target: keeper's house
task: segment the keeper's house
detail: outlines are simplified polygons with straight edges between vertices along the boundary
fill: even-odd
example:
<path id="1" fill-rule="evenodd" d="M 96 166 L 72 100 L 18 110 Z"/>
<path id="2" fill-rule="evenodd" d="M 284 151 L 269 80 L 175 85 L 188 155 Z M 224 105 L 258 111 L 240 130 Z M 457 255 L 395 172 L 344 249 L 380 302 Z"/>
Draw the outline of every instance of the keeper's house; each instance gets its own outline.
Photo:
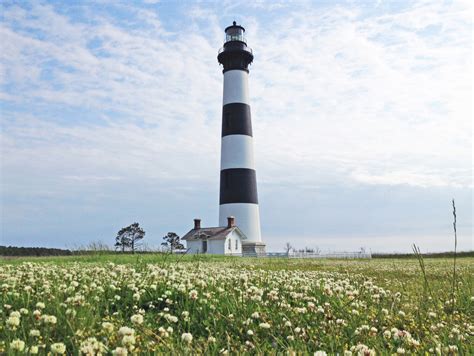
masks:
<path id="1" fill-rule="evenodd" d="M 247 238 L 239 228 L 235 224 L 235 217 L 227 217 L 227 226 L 219 227 L 201 228 L 201 219 L 194 219 L 194 228 L 187 233 L 182 239 L 187 243 L 188 253 L 219 254 L 220 255 L 227 255 L 242 256 L 242 246 Z"/>

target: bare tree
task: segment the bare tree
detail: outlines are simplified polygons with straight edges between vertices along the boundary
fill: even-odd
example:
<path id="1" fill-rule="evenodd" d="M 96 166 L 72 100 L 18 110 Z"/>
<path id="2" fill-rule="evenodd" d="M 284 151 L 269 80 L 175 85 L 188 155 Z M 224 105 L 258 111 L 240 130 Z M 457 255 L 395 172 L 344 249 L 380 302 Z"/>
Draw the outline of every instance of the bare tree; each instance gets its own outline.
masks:
<path id="1" fill-rule="evenodd" d="M 291 251 L 292 250 L 294 249 L 292 245 L 288 242 L 287 241 L 284 247 L 286 253 L 288 256 Z"/>

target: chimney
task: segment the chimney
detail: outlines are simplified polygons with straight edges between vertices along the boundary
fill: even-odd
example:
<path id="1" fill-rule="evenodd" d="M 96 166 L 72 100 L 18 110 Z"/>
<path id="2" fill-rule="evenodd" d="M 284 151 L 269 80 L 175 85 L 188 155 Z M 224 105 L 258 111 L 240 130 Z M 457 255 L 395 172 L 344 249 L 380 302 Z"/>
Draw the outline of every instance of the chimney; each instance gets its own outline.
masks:
<path id="1" fill-rule="evenodd" d="M 201 229 L 201 219 L 195 218 L 194 221 L 194 229 Z"/>
<path id="2" fill-rule="evenodd" d="M 228 218 L 227 216 L 227 220 L 228 222 L 227 227 L 230 228 L 235 226 L 235 220 L 234 216 L 229 216 Z"/>

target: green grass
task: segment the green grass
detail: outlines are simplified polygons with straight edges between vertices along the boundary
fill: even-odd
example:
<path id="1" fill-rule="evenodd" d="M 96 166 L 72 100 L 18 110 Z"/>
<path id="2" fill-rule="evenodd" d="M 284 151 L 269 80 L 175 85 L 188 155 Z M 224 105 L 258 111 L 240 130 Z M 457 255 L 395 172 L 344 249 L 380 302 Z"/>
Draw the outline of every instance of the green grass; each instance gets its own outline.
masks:
<path id="1" fill-rule="evenodd" d="M 452 258 L 425 258 L 426 282 L 416 258 L 357 260 L 262 259 L 214 256 L 181 256 L 157 254 L 132 255 L 96 254 L 83 256 L 23 258 L 3 259 L 0 263 L 0 353 L 15 354 L 14 348 L 42 353 L 61 351 L 62 344 L 68 354 L 125 352 L 142 354 L 151 353 L 277 353 L 291 351 L 306 353 L 321 351 L 331 354 L 390 354 L 400 352 L 419 354 L 435 352 L 469 354 L 474 353 L 474 288 L 474 257 L 458 258 L 456 292 L 452 296 Z M 40 336 L 30 336 L 31 330 L 38 330 Z M 48 323 L 53 315 L 57 323 Z"/>

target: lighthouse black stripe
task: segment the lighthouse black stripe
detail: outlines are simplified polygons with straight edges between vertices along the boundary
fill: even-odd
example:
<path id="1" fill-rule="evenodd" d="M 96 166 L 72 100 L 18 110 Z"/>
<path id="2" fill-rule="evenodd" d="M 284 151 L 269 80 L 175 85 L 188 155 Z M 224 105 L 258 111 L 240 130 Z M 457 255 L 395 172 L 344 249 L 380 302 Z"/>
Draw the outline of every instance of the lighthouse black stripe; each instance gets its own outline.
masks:
<path id="1" fill-rule="evenodd" d="M 257 188 L 256 181 L 256 173 L 254 169 L 236 168 L 231 169 L 226 169 L 221 171 L 220 176 L 220 204 L 239 203 L 249 203 L 258 204 Z"/>
<path id="2" fill-rule="evenodd" d="M 222 137 L 229 135 L 239 134 L 244 135 L 252 136 L 251 113 L 250 107 L 248 104 L 240 103 L 231 103 L 223 106 L 222 121 Z"/>

